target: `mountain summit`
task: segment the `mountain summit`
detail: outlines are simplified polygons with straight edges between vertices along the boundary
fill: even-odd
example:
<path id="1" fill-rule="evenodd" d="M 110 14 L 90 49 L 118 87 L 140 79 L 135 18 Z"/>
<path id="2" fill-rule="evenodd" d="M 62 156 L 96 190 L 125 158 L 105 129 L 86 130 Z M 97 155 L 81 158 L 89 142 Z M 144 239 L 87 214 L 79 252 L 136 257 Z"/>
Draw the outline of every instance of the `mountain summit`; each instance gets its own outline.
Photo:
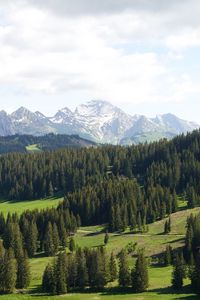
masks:
<path id="1" fill-rule="evenodd" d="M 60 110 L 52 117 L 47 117 L 38 111 L 34 113 L 23 107 L 20 108 L 10 115 L 3 111 L 0 112 L 0 135 L 4 136 L 16 134 L 22 134 L 43 135 L 48 133 L 77 134 L 84 138 L 88 138 L 97 142 L 103 143 L 122 144 L 134 144 L 147 141 L 153 141 L 162 138 L 171 138 L 178 134 L 187 132 L 199 128 L 199 125 L 195 123 L 183 120 L 172 114 L 157 115 L 155 118 L 147 118 L 146 116 L 138 115 L 131 116 L 123 111 L 119 108 L 106 101 L 98 100 L 93 100 L 78 106 L 73 112 L 66 107 Z"/>

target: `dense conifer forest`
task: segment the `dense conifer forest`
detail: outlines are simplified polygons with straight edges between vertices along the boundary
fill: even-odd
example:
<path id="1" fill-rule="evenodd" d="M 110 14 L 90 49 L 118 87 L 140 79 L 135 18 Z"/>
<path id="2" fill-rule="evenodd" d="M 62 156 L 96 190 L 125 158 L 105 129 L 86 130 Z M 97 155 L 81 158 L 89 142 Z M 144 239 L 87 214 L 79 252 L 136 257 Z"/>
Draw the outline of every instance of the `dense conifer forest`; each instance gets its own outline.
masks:
<path id="1" fill-rule="evenodd" d="M 163 234 L 169 234 L 171 230 L 171 214 L 178 210 L 178 201 L 180 197 L 187 202 L 187 208 L 199 207 L 200 195 L 200 131 L 195 131 L 186 135 L 178 136 L 171 141 L 163 140 L 154 143 L 128 147 L 114 146 L 107 145 L 99 148 L 66 149 L 34 154 L 14 153 L 2 155 L 0 159 L 0 186 L 1 196 L 10 200 L 31 200 L 54 195 L 59 193 L 64 195 L 64 201 L 55 208 L 41 210 L 25 211 L 21 215 L 13 214 L 4 215 L 0 213 L 0 234 L 2 241 L 0 245 L 0 263 L 4 267 L 0 273 L 1 292 L 11 292 L 16 288 L 26 288 L 29 284 L 30 273 L 27 259 L 42 253 L 47 257 L 56 256 L 55 260 L 47 266 L 44 272 L 42 286 L 45 293 L 58 294 L 90 288 L 100 290 L 104 288 L 108 283 L 118 280 L 118 285 L 123 288 L 129 288 L 133 292 L 144 292 L 148 287 L 148 268 L 149 262 L 146 258 L 143 249 L 139 249 L 134 259 L 134 267 L 129 267 L 128 256 L 133 250 L 122 249 L 119 253 L 107 253 L 104 246 L 93 249 L 76 247 L 73 237 L 81 225 L 88 226 L 105 224 L 105 232 L 104 245 L 109 244 L 109 232 L 123 232 L 128 229 L 134 233 L 148 232 L 148 224 L 168 217 L 163 229 Z M 172 284 L 174 288 L 178 290 L 182 288 L 184 278 L 189 278 L 194 292 L 199 293 L 200 247 L 200 215 L 195 216 L 191 215 L 187 221 L 187 229 L 184 248 L 173 250 L 170 246 L 166 246 L 166 251 L 158 258 L 161 265 L 173 265 Z"/>

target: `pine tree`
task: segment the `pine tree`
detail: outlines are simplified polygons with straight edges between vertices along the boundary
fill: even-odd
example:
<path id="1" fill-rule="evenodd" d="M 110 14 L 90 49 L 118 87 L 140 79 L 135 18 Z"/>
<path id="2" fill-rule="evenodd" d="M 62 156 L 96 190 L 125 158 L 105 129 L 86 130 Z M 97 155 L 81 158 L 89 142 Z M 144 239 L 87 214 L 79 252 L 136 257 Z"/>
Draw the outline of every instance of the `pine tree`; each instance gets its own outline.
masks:
<path id="1" fill-rule="evenodd" d="M 104 237 L 104 243 L 106 246 L 109 240 L 109 235 L 107 231 Z"/>
<path id="2" fill-rule="evenodd" d="M 16 276 L 17 270 L 16 265 L 16 261 L 14 258 L 14 254 L 12 249 L 10 248 L 7 250 L 5 250 L 4 258 L 3 263 L 3 283 L 2 281 L 3 291 L 6 293 L 11 293 L 14 291 L 16 284 L 17 274 Z"/>
<path id="3" fill-rule="evenodd" d="M 27 288 L 29 286 L 30 282 L 30 268 L 26 253 L 22 253 L 24 254 L 17 258 L 17 280 L 16 287 L 20 289 Z"/>
<path id="4" fill-rule="evenodd" d="M 77 279 L 76 283 L 78 287 L 82 289 L 87 286 L 88 280 L 88 273 L 86 264 L 86 260 L 84 252 L 80 249 L 78 249 L 76 253 L 77 271 Z"/>
<path id="5" fill-rule="evenodd" d="M 54 223 L 53 228 L 53 238 L 54 250 L 54 254 L 56 254 L 58 252 L 59 248 L 60 241 L 59 238 L 58 229 L 56 223 Z"/>
<path id="6" fill-rule="evenodd" d="M 4 256 L 5 250 L 3 246 L 3 242 L 4 241 L 0 240 L 0 284 L 1 282 L 0 287 L 0 292 L 3 292 L 3 288 L 4 274 Z"/>
<path id="7" fill-rule="evenodd" d="M 52 265 L 48 264 L 43 274 L 42 283 L 42 287 L 43 291 L 48 293 L 55 294 L 56 292 L 55 276 L 54 267 Z"/>
<path id="8" fill-rule="evenodd" d="M 33 221 L 32 220 L 29 224 L 29 226 L 26 238 L 26 249 L 29 257 L 33 257 L 35 254 L 37 250 L 37 246 L 38 232 L 36 223 Z"/>
<path id="9" fill-rule="evenodd" d="M 130 284 L 130 273 L 128 264 L 127 255 L 124 249 L 122 249 L 119 255 L 119 285 L 122 287 L 128 287 Z"/>
<path id="10" fill-rule="evenodd" d="M 174 289 L 176 290 L 180 290 L 182 288 L 183 284 L 183 280 L 185 276 L 185 272 L 183 259 L 180 255 L 176 255 L 173 271 L 172 276 L 172 284 Z"/>
<path id="11" fill-rule="evenodd" d="M 110 258 L 109 266 L 110 272 L 110 281 L 112 282 L 117 279 L 117 274 L 118 276 L 117 271 L 117 263 L 113 253 L 112 251 Z"/>
<path id="12" fill-rule="evenodd" d="M 147 261 L 144 254 L 144 251 L 139 251 L 135 266 L 131 273 L 132 285 L 134 292 L 141 293 L 139 292 L 144 292 L 148 287 L 149 282 L 148 275 L 148 268 Z"/>
<path id="13" fill-rule="evenodd" d="M 192 288 L 195 293 L 200 294 L 200 254 L 198 254 L 196 259 L 192 274 L 191 275 L 191 280 Z"/>
<path id="14" fill-rule="evenodd" d="M 66 238 L 67 236 L 65 227 L 63 215 L 61 215 L 59 219 L 58 229 L 59 235 L 59 237 L 61 245 L 62 246 L 65 248 L 66 246 Z"/>
<path id="15" fill-rule="evenodd" d="M 67 288 L 66 281 L 67 283 L 66 276 L 66 272 L 65 268 L 66 262 L 66 254 L 60 252 L 58 255 L 55 265 L 55 276 L 56 290 L 56 294 L 60 295 L 63 294 L 67 293 Z"/>
<path id="16" fill-rule="evenodd" d="M 45 254 L 48 256 L 52 256 L 56 253 L 55 250 L 53 238 L 53 231 L 51 222 L 48 222 L 48 223 L 45 236 L 44 242 L 44 246 Z"/>
<path id="17" fill-rule="evenodd" d="M 73 237 L 71 237 L 69 243 L 69 250 L 72 252 L 74 252 L 76 247 L 75 242 Z"/>

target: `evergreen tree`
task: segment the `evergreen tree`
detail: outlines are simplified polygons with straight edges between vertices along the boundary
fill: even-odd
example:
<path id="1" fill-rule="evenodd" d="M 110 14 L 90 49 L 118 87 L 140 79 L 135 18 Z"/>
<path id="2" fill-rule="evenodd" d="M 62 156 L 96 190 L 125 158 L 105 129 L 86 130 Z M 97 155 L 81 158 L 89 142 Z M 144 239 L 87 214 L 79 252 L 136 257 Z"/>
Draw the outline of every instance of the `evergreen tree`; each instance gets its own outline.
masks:
<path id="1" fill-rule="evenodd" d="M 3 280 L 2 284 L 3 290 L 5 293 L 12 293 L 14 290 L 16 285 L 17 273 L 16 261 L 14 258 L 14 254 L 12 249 L 10 247 L 7 251 L 7 248 L 5 251 L 3 263 Z"/>
<path id="2" fill-rule="evenodd" d="M 72 236 L 69 241 L 69 250 L 72 252 L 74 252 L 76 247 L 75 244 L 74 238 Z"/>
<path id="3" fill-rule="evenodd" d="M 30 268 L 26 253 L 22 253 L 24 254 L 20 256 L 17 259 L 17 280 L 16 287 L 20 289 L 27 288 L 29 286 L 30 282 Z"/>
<path id="4" fill-rule="evenodd" d="M 55 294 L 56 292 L 55 275 L 54 269 L 52 265 L 48 264 L 43 274 L 42 283 L 42 287 L 43 291 L 48 293 Z"/>
<path id="5" fill-rule="evenodd" d="M 109 240 L 109 235 L 107 231 L 104 237 L 104 243 L 106 246 Z"/>
<path id="6" fill-rule="evenodd" d="M 185 276 L 185 272 L 183 259 L 182 256 L 178 255 L 176 255 L 174 266 L 173 272 L 172 275 L 172 284 L 174 289 L 176 290 L 180 290 L 182 288 L 183 284 L 183 280 Z"/>
<path id="7" fill-rule="evenodd" d="M 118 276 L 117 271 L 117 263 L 113 253 L 112 251 L 110 258 L 109 266 L 110 272 L 110 280 L 111 282 L 117 279 L 117 274 Z"/>
<path id="8" fill-rule="evenodd" d="M 87 286 L 88 280 L 88 273 L 86 264 L 86 260 L 84 252 L 79 248 L 76 253 L 77 269 L 77 281 L 76 283 L 78 287 L 82 289 Z"/>
<path id="9" fill-rule="evenodd" d="M 32 220 L 29 224 L 28 232 L 26 234 L 26 246 L 27 252 L 29 257 L 33 257 L 35 254 L 37 250 L 37 246 L 38 232 L 36 223 Z"/>
<path id="10" fill-rule="evenodd" d="M 139 251 L 135 266 L 131 273 L 132 285 L 134 292 L 141 293 L 139 292 L 144 292 L 148 287 L 149 282 L 148 275 L 148 268 L 147 261 L 144 254 L 144 251 Z"/>
<path id="11" fill-rule="evenodd" d="M 52 235 L 53 239 L 54 249 L 54 254 L 56 254 L 58 252 L 59 248 L 60 241 L 59 238 L 58 229 L 56 223 L 54 223 L 53 226 L 53 237 Z"/>
<path id="12" fill-rule="evenodd" d="M 119 255 L 119 285 L 122 287 L 126 287 L 130 285 L 130 272 L 128 264 L 127 255 L 124 249 L 122 249 Z"/>
<path id="13" fill-rule="evenodd" d="M 56 251 L 55 250 L 53 236 L 53 231 L 51 222 L 48 222 L 48 223 L 45 236 L 44 243 L 44 247 L 45 253 L 47 256 L 51 256 L 55 255 Z"/>
<path id="14" fill-rule="evenodd" d="M 61 253 L 61 251 L 58 255 L 55 265 L 55 278 L 56 290 L 56 294 L 61 295 L 59 294 L 64 294 L 67 292 L 67 288 L 66 281 L 67 283 L 66 276 L 66 269 L 65 271 L 66 260 L 65 253 Z"/>
<path id="15" fill-rule="evenodd" d="M 200 256 L 198 253 L 195 263 L 191 276 L 191 280 L 192 288 L 195 293 L 200 294 Z"/>

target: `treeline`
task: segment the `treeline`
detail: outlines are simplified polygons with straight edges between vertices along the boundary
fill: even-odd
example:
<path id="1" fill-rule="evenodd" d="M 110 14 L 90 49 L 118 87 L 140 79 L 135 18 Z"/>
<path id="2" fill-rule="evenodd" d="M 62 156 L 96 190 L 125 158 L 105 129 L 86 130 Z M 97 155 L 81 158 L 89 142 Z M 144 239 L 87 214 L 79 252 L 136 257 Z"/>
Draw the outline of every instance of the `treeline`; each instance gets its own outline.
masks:
<path id="1" fill-rule="evenodd" d="M 88 185 L 99 184 L 102 180 L 111 176 L 118 178 L 124 176 L 130 179 L 135 178 L 140 185 L 144 186 L 146 191 L 159 185 L 170 190 L 172 195 L 174 191 L 178 194 L 182 194 L 185 199 L 189 201 L 189 206 L 192 207 L 199 204 L 200 186 L 200 131 L 193 131 L 195 132 L 179 136 L 170 141 L 163 140 L 153 143 L 127 147 L 117 146 L 107 146 L 94 149 L 64 150 L 59 150 L 51 153 L 47 152 L 38 154 L 24 154 L 18 153 L 5 155 L 0 157 L 0 189 L 3 196 L 12 199 L 34 199 L 49 196 L 59 191 L 64 193 L 73 192 Z"/>
<path id="2" fill-rule="evenodd" d="M 3 244 L 6 250 L 12 249 L 17 257 L 20 252 L 21 254 L 22 248 L 27 253 L 29 257 L 33 257 L 37 253 L 44 252 L 46 256 L 52 256 L 56 254 L 61 248 L 66 248 L 69 237 L 76 232 L 77 229 L 80 225 L 80 220 L 79 216 L 74 216 L 67 208 L 64 212 L 62 209 L 52 209 L 54 208 L 40 211 L 37 210 L 33 211 L 27 211 L 23 213 L 20 217 L 16 214 L 8 214 L 6 220 L 2 213 L 0 215 L 0 235 L 3 240 Z"/>
<path id="3" fill-rule="evenodd" d="M 117 260 L 112 252 L 109 257 L 104 246 L 96 249 L 89 249 L 87 248 L 83 249 L 79 248 L 76 252 L 68 254 L 65 252 L 60 252 L 55 260 L 52 264 L 48 264 L 43 275 L 42 286 L 44 292 L 52 294 L 64 294 L 68 292 L 80 290 L 83 291 L 85 288 L 89 288 L 102 291 L 108 282 L 112 282 L 118 279 L 119 285 L 124 288 L 132 288 L 132 292 L 142 292 L 146 290 L 148 286 L 148 268 L 146 259 L 144 255 L 143 251 L 139 251 L 134 268 L 131 270 L 128 265 L 126 250 L 122 250 L 119 254 Z"/>
<path id="4" fill-rule="evenodd" d="M 149 187 L 147 191 L 139 186 L 136 180 L 120 177 L 122 178 L 104 179 L 99 184 L 89 185 L 72 193 L 68 193 L 65 197 L 64 202 L 60 206 L 63 210 L 68 209 L 76 215 L 79 215 L 81 220 L 82 225 L 90 225 L 107 223 L 110 231 L 124 231 L 128 226 L 131 230 L 146 231 L 146 224 L 151 223 L 158 219 L 162 219 L 167 215 L 169 215 L 177 210 L 177 197 L 175 191 L 171 194 L 170 189 L 168 188 L 163 188 L 159 185 L 153 187 Z"/>

